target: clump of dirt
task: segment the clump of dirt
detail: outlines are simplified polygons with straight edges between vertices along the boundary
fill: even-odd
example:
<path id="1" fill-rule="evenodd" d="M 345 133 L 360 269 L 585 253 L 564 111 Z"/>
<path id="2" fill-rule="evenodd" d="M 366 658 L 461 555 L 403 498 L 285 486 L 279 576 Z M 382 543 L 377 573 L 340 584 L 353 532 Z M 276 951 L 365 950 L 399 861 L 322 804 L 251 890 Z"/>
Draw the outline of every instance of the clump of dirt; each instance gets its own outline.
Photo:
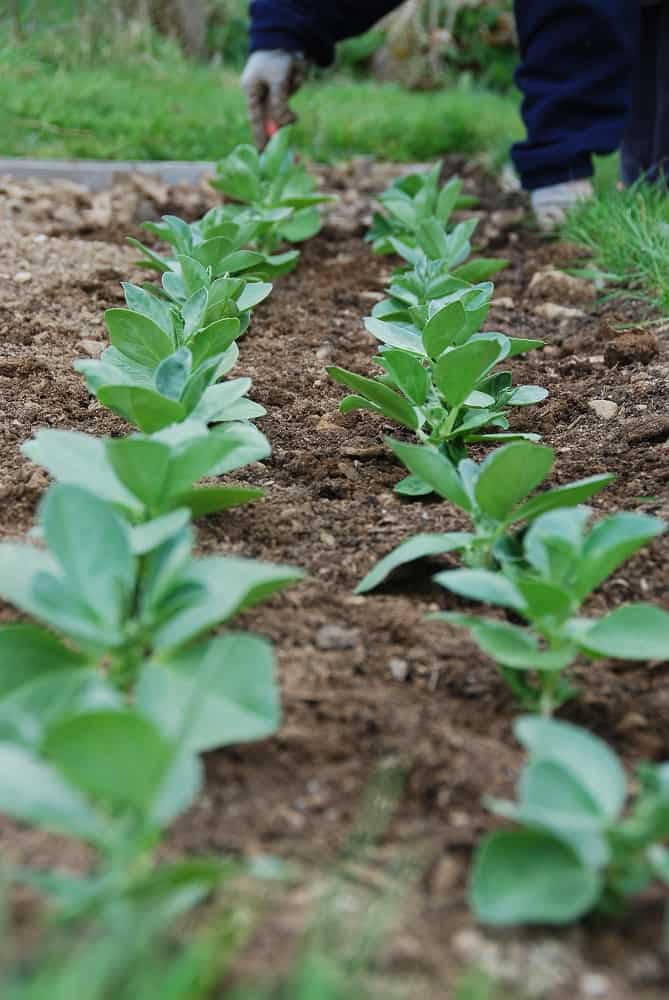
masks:
<path id="1" fill-rule="evenodd" d="M 273 445 L 273 456 L 239 473 L 240 481 L 266 488 L 262 502 L 198 522 L 200 549 L 293 563 L 307 569 L 305 583 L 242 615 L 235 625 L 268 635 L 277 647 L 284 707 L 284 723 L 274 739 L 208 754 L 206 792 L 170 834 L 168 852 L 270 852 L 303 864 L 302 904 L 289 900 L 260 930 L 261 954 L 272 954 L 298 935 L 307 887 L 334 864 L 358 817 L 366 790 L 380 763 L 404 773 L 403 792 L 380 840 L 362 859 L 369 885 L 400 857 L 412 860 L 425 874 L 405 890 L 384 967 L 394 976 L 410 975 L 422 997 L 449 996 L 454 970 L 469 961 L 488 962 L 517 992 L 528 988 L 528 968 L 538 985 L 533 995 L 558 1000 L 586 996 L 595 976 L 603 977 L 611 1000 L 660 998 L 669 983 L 669 968 L 661 948 L 663 894 L 655 890 L 633 904 L 624 921 L 588 922 L 575 930 L 498 933 L 475 928 L 464 897 L 472 849 L 483 832 L 496 824 L 481 806 L 482 794 L 511 795 L 523 759 L 510 730 L 518 710 L 491 662 L 459 631 L 426 619 L 427 612 L 451 606 L 454 599 L 430 583 L 435 566 L 455 565 L 450 556 L 419 566 L 375 596 L 355 597 L 353 587 L 380 557 L 412 533 L 463 528 L 463 517 L 445 503 L 402 500 L 392 489 L 403 473 L 382 441 L 398 429 L 369 414 L 338 414 L 342 392 L 323 371 L 329 362 L 371 373 L 375 344 L 360 322 L 386 285 L 393 261 L 374 256 L 360 238 L 371 209 L 371 196 L 398 168 L 323 170 L 323 185 L 346 194 L 319 236 L 306 246 L 298 270 L 280 282 L 242 342 L 239 371 L 255 381 L 251 395 L 269 410 L 261 425 Z M 538 266 L 561 262 L 561 247 L 522 227 L 522 212 L 495 223 L 494 252 L 512 261 L 500 277 L 490 328 L 546 341 L 546 348 L 513 361 L 515 379 L 548 387 L 547 403 L 515 413 L 514 427 L 540 431 L 557 452 L 553 484 L 604 471 L 616 472 L 616 482 L 592 502 L 598 512 L 623 508 L 669 515 L 666 397 L 669 386 L 669 347 L 660 335 L 655 357 L 610 369 L 604 359 L 603 326 L 630 320 L 630 308 L 582 302 L 583 317 L 550 320 L 538 315 L 528 286 Z M 18 234 L 15 224 L 0 224 L 5 294 L 0 309 L 0 534 L 12 538 L 29 530 L 46 477 L 19 454 L 19 446 L 39 426 L 55 426 L 101 434 L 123 433 L 124 425 L 89 397 L 71 361 L 104 339 L 102 310 L 121 301 L 120 280 L 146 277 L 132 269 L 133 250 L 117 244 L 118 230 L 96 230 L 98 241 Z M 582 693 L 560 713 L 609 741 L 631 770 L 639 761 L 669 759 L 669 679 L 663 666 L 601 662 L 574 671 Z M 592 613 L 640 598 L 669 607 L 669 539 L 665 536 L 623 567 L 592 599 Z M 60 850 L 50 840 L 1 821 L 0 838 L 15 859 L 59 862 Z M 482 196 L 477 212 L 517 211 L 520 201 L 470 170 L 465 185 Z M 605 420 L 587 404 L 593 399 L 613 402 Z M 2 621 L 15 617 L 13 609 L 1 607 Z"/>

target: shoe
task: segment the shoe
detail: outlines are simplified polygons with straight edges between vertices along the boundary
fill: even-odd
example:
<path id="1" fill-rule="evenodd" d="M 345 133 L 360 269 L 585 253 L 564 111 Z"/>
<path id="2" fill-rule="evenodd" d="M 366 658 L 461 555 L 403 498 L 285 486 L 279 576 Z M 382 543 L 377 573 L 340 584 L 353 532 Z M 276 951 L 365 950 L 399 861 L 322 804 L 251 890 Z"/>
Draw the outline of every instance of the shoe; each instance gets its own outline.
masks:
<path id="1" fill-rule="evenodd" d="M 544 232 L 551 232 L 559 225 L 565 222 L 568 211 L 581 201 L 588 200 L 594 196 L 594 187 L 589 179 L 581 179 L 561 183 L 537 189 L 531 192 L 531 202 L 533 211 L 540 229 Z"/>

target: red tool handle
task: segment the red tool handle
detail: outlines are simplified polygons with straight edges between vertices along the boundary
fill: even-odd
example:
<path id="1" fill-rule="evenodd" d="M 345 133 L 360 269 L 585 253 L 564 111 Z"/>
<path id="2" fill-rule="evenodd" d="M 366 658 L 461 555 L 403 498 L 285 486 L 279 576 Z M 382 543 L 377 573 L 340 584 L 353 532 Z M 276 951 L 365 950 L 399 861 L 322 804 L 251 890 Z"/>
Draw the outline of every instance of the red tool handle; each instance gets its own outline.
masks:
<path id="1" fill-rule="evenodd" d="M 272 119 L 267 119 L 265 123 L 265 130 L 268 138 L 272 138 L 279 130 L 280 126 Z"/>

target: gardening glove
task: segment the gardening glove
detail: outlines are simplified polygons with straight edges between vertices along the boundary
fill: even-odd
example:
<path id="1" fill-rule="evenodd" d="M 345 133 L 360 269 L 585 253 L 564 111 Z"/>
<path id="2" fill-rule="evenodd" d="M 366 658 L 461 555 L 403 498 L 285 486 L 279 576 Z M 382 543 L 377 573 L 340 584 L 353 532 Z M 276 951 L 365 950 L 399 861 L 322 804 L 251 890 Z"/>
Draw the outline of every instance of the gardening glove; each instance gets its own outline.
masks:
<path id="1" fill-rule="evenodd" d="M 587 179 L 579 179 L 560 183 L 545 187 L 539 188 L 531 192 L 531 203 L 539 228 L 545 232 L 550 232 L 565 221 L 567 212 L 579 202 L 590 199 L 594 196 L 594 191 L 591 181 Z"/>
<path id="2" fill-rule="evenodd" d="M 301 85 L 305 78 L 307 63 L 302 53 L 276 49 L 257 51 L 251 54 L 241 78 L 241 84 L 246 93 L 249 117 L 256 146 L 261 151 L 277 129 L 295 121 L 296 117 L 288 105 L 289 98 Z"/>

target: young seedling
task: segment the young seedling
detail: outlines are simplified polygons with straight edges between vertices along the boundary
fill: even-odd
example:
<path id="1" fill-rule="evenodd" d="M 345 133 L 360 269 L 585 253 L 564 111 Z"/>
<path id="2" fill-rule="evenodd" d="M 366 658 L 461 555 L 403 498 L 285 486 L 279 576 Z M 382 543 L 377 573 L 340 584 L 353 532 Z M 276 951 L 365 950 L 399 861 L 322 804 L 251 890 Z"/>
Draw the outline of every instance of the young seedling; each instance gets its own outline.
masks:
<path id="1" fill-rule="evenodd" d="M 166 664 L 173 661 L 181 671 L 184 657 L 208 656 L 210 644 L 193 649 L 193 644 L 209 630 L 303 576 L 294 568 L 235 557 L 193 558 L 189 511 L 183 508 L 132 528 L 109 503 L 77 486 L 57 484 L 48 491 L 40 509 L 39 524 L 47 549 L 23 543 L 0 544 L 0 596 L 66 638 L 67 647 L 43 629 L 32 626 L 13 626 L 0 630 L 0 664 L 11 679 L 3 684 L 7 692 L 35 677 L 52 693 L 59 691 L 63 668 L 78 668 L 81 679 L 101 671 L 120 691 L 133 688 L 147 659 Z M 219 683 L 243 690 L 236 672 Z M 10 714 L 7 724 L 14 725 L 20 714 Z M 243 683 L 253 684 L 252 669 Z"/>
<path id="2" fill-rule="evenodd" d="M 548 392 L 539 386 L 521 386 L 514 389 L 509 372 L 492 373 L 495 366 L 512 354 L 514 344 L 503 334 L 473 334 L 461 302 L 456 301 L 433 313 L 418 336 L 392 324 L 370 321 L 378 335 L 387 335 L 387 327 L 393 327 L 392 336 L 386 340 L 386 349 L 374 359 L 385 373 L 373 380 L 332 365 L 327 369 L 332 379 L 354 391 L 343 399 L 340 408 L 343 413 L 364 409 L 380 414 L 413 431 L 420 442 L 433 445 L 455 462 L 465 457 L 470 442 L 508 440 L 508 408 L 540 402 Z M 409 492 L 417 492 L 411 482 Z M 425 484 L 422 493 L 430 490 Z"/>
<path id="3" fill-rule="evenodd" d="M 178 270 L 181 255 L 195 260 L 204 267 L 211 269 L 213 277 L 230 276 L 239 276 L 249 280 L 272 280 L 294 269 L 299 258 L 299 252 L 294 250 L 271 256 L 247 248 L 256 239 L 260 226 L 258 221 L 236 221 L 226 216 L 223 207 L 213 207 L 199 221 L 189 224 L 177 217 L 168 215 L 163 216 L 161 223 L 146 222 L 142 226 L 173 247 L 174 255 L 169 257 L 161 254 L 129 236 L 128 242 L 139 250 L 142 256 L 136 265 L 164 273 Z"/>
<path id="4" fill-rule="evenodd" d="M 425 171 L 413 173 L 397 179 L 377 198 L 383 210 L 374 214 L 371 228 L 365 238 L 371 243 L 375 253 L 384 254 L 398 252 L 392 241 L 397 238 L 409 246 L 416 246 L 418 229 L 425 223 L 436 220 L 442 232 L 446 229 L 453 211 L 457 208 L 468 208 L 477 202 L 475 198 L 462 196 L 462 181 L 455 176 L 441 188 L 439 183 L 442 167 L 441 161 Z"/>
<path id="5" fill-rule="evenodd" d="M 138 524 L 161 516 L 179 508 L 189 508 L 192 517 L 218 512 L 252 501 L 264 495 L 262 489 L 224 485 L 194 486 L 201 477 L 219 477 L 270 455 L 270 446 L 264 435 L 250 424 L 232 423 L 209 428 L 203 423 L 187 419 L 151 436 L 137 435 L 126 438 L 100 438 L 78 432 L 41 429 L 22 448 L 23 453 L 35 463 L 44 467 L 57 482 L 83 487 L 114 506 L 132 524 Z"/>
<path id="6" fill-rule="evenodd" d="M 412 537 L 393 550 L 373 568 L 356 588 L 356 593 L 368 592 L 383 583 L 396 568 L 421 558 L 458 550 L 465 565 L 474 568 L 491 569 L 512 560 L 516 563 L 522 556 L 522 537 L 528 524 L 541 514 L 559 508 L 571 508 L 588 500 L 613 480 L 613 474 L 600 474 L 532 495 L 553 470 L 555 455 L 551 448 L 525 441 L 512 442 L 498 448 L 479 464 L 467 458 L 456 465 L 435 448 L 386 439 L 389 446 L 418 481 L 426 483 L 436 494 L 468 515 L 472 523 L 472 531 L 422 534 Z"/>
<path id="7" fill-rule="evenodd" d="M 478 849 L 470 883 L 470 902 L 478 919 L 494 925 L 538 924 L 568 924 L 595 910 L 607 912 L 620 910 L 628 898 L 644 890 L 655 878 L 669 886 L 669 851 L 665 845 L 669 836 L 669 763 L 642 767 L 638 775 L 638 785 L 628 810 L 624 810 L 629 791 L 621 762 L 602 740 L 569 723 L 535 717 L 517 719 L 513 730 L 529 756 L 521 775 L 517 803 L 488 799 L 486 803 L 491 811 L 516 823 L 520 828 L 486 835 Z"/>
<path id="8" fill-rule="evenodd" d="M 526 627 L 495 619 L 453 612 L 442 612 L 430 617 L 468 628 L 479 647 L 496 661 L 503 678 L 525 708 L 549 715 L 577 692 L 564 675 L 580 654 L 592 660 L 607 657 L 623 660 L 669 660 L 669 613 L 646 603 L 623 605 L 601 618 L 583 617 L 580 609 L 590 594 L 630 556 L 666 530 L 665 522 L 645 514 L 620 513 L 605 517 L 588 530 L 586 526 L 592 512 L 586 507 L 570 510 L 553 510 L 535 519 L 522 537 L 522 557 L 516 562 L 512 557 L 503 562 L 503 573 L 480 569 L 447 570 L 434 577 L 437 583 L 462 597 L 499 606 L 526 620 Z"/>
<path id="9" fill-rule="evenodd" d="M 320 230 L 321 220 L 317 206 L 333 199 L 329 196 L 316 193 L 316 183 L 302 164 L 297 163 L 294 152 L 290 151 L 290 129 L 283 128 L 272 137 L 262 153 L 258 153 L 251 145 L 241 145 L 218 164 L 216 179 L 212 181 L 213 186 L 240 204 L 223 206 L 226 215 L 241 224 L 249 222 L 258 225 L 253 244 L 261 253 L 272 254 L 284 240 L 290 243 L 301 242 L 315 235 Z"/>
<path id="10" fill-rule="evenodd" d="M 85 376 L 88 388 L 102 403 L 146 433 L 153 433 L 189 417 L 207 423 L 253 419 L 265 414 L 264 408 L 245 398 L 252 382 L 247 377 L 220 382 L 238 360 L 238 349 L 235 342 L 241 331 L 239 318 L 219 318 L 203 326 L 199 326 L 200 318 L 188 323 L 191 313 L 185 306 L 179 311 L 185 322 L 178 332 L 166 326 L 174 321 L 173 311 L 149 313 L 147 300 L 164 309 L 163 303 L 136 288 L 129 301 L 140 304 L 136 291 L 147 296 L 140 301 L 145 313 L 130 309 L 110 309 L 104 314 L 112 346 L 106 349 L 99 360 L 77 360 L 74 367 Z M 205 304 L 206 296 L 204 292 L 200 297 Z"/>

